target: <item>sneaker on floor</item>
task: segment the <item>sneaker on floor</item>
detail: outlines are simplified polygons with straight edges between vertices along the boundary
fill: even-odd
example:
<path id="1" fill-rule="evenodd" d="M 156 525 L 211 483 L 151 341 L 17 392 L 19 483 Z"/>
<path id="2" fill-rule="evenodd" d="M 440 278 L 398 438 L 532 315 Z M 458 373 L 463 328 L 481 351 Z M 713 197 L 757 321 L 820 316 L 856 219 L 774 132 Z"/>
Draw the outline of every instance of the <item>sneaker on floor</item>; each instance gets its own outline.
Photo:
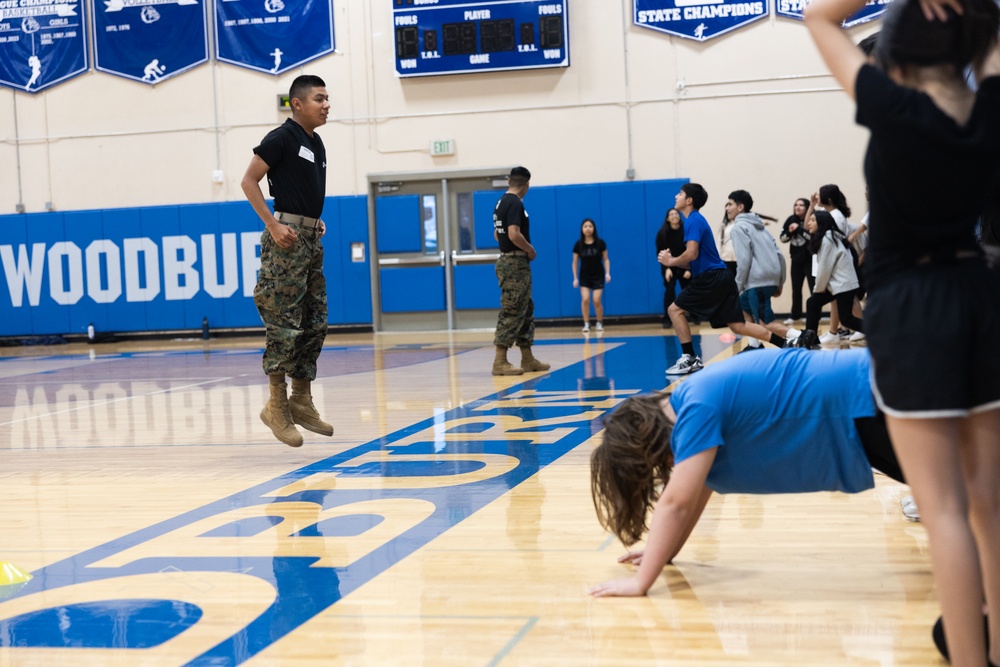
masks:
<path id="1" fill-rule="evenodd" d="M 819 337 L 819 342 L 822 344 L 829 344 L 836 343 L 840 341 L 840 336 L 836 333 L 828 332 Z"/>
<path id="2" fill-rule="evenodd" d="M 601 321 L 597 321 L 595 327 L 595 331 L 598 332 L 602 332 L 605 330 Z"/>
<path id="3" fill-rule="evenodd" d="M 789 341 L 787 347 L 809 349 L 816 349 L 820 347 L 820 340 L 817 336 L 815 331 L 807 329 L 803 331 L 795 338 Z"/>
<path id="4" fill-rule="evenodd" d="M 920 517 L 919 510 L 912 496 L 906 496 L 901 501 L 901 509 L 904 517 L 911 521 L 920 522 Z"/>
<path id="5" fill-rule="evenodd" d="M 842 340 L 846 340 L 852 335 L 852 331 L 843 327 L 838 329 L 837 334 Z"/>
<path id="6" fill-rule="evenodd" d="M 784 320 L 784 325 L 789 326 L 795 323 L 797 321 L 793 318 L 790 317 Z"/>
<path id="7" fill-rule="evenodd" d="M 856 331 L 848 337 L 848 341 L 852 343 L 861 342 L 865 341 L 866 337 L 864 333 L 860 331 Z"/>
<path id="8" fill-rule="evenodd" d="M 704 366 L 701 359 L 697 355 L 683 354 L 678 362 L 666 370 L 666 375 L 679 375 L 692 373 L 702 369 Z"/>
<path id="9" fill-rule="evenodd" d="M 589 320 L 588 322 L 584 322 L 583 329 L 582 327 L 582 332 L 586 333 L 590 331 L 590 327 Z"/>

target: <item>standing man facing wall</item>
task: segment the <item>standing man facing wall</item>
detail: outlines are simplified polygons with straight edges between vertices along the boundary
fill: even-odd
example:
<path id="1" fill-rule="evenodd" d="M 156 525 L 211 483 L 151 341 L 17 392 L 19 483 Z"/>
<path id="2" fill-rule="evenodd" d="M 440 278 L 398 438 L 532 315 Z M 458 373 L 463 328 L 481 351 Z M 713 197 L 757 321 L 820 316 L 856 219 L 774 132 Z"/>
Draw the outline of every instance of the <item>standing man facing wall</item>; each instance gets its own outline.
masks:
<path id="1" fill-rule="evenodd" d="M 548 370 L 551 366 L 534 358 L 531 349 L 534 337 L 534 323 L 530 262 L 536 258 L 536 252 L 530 241 L 529 218 L 522 201 L 529 189 L 531 173 L 525 168 L 519 166 L 512 169 L 508 177 L 508 189 L 498 202 L 494 211 L 494 236 L 498 241 L 501 254 L 495 266 L 501 292 L 501 305 L 495 336 L 496 355 L 492 370 L 492 375 L 520 375 L 526 372 L 536 372 Z M 520 368 L 512 366 L 507 359 L 507 351 L 514 343 L 520 348 L 522 355 Z"/>
<path id="2" fill-rule="evenodd" d="M 320 218 L 325 198 L 326 174 L 326 156 L 324 144 L 314 130 L 327 122 L 330 106 L 324 81 L 317 76 L 303 75 L 293 81 L 289 93 L 292 115 L 283 125 L 270 132 L 256 149 L 240 185 L 248 200 L 265 225 L 261 243 L 261 265 L 254 294 L 255 303 L 266 328 L 266 346 L 263 357 L 263 368 L 270 381 L 270 398 L 259 416 L 279 441 L 294 447 L 302 446 L 303 439 L 295 424 L 322 435 L 331 436 L 334 428 L 322 420 L 313 403 L 310 386 L 316 375 L 316 365 L 328 328 L 328 315 L 322 240 L 326 226 Z M 274 200 L 274 213 L 269 209 L 259 184 L 265 174 Z M 292 378 L 292 398 L 287 395 L 286 375 Z"/>

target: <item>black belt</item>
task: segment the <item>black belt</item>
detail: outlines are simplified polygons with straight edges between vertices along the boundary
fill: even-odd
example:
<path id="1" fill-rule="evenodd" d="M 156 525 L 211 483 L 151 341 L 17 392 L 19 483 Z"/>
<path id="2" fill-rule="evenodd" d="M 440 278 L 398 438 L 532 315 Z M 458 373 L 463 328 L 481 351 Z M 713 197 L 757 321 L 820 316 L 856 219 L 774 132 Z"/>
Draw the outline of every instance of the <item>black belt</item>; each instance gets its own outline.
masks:
<path id="1" fill-rule="evenodd" d="M 282 212 L 275 212 L 275 218 L 281 222 L 291 225 L 297 225 L 308 228 L 317 229 L 320 227 L 321 220 L 318 218 L 314 218 L 293 214 Z"/>
<path id="2" fill-rule="evenodd" d="M 527 252 L 520 250 L 514 250 L 516 251 L 504 252 L 499 253 L 503 256 L 528 256 Z"/>

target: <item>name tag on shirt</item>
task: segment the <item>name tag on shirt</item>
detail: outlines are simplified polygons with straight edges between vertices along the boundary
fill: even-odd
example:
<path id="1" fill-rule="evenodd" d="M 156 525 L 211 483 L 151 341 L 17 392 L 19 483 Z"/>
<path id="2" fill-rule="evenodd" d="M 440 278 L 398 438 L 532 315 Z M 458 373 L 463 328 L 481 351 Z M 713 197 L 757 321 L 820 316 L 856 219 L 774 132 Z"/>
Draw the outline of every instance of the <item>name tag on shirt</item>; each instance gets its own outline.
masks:
<path id="1" fill-rule="evenodd" d="M 312 151 L 304 146 L 300 146 L 299 152 L 299 156 L 311 162 L 315 163 L 315 157 L 313 151 Z"/>

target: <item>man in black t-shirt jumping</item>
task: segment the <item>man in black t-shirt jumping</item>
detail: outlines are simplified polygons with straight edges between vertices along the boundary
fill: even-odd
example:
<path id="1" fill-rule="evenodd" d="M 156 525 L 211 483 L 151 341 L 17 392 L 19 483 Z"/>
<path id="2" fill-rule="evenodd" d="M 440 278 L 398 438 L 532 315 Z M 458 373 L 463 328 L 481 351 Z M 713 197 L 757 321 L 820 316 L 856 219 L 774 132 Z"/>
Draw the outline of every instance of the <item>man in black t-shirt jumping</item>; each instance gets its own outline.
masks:
<path id="1" fill-rule="evenodd" d="M 501 292 L 501 306 L 495 336 L 496 355 L 492 370 L 493 375 L 520 375 L 526 372 L 538 372 L 548 370 L 550 366 L 534 358 L 531 349 L 534 336 L 533 306 L 530 263 L 536 256 L 536 251 L 530 242 L 529 219 L 522 202 L 530 186 L 530 173 L 525 167 L 514 167 L 508 177 L 508 189 L 498 202 L 494 212 L 494 236 L 498 241 L 501 254 L 495 266 Z M 520 368 L 514 366 L 507 360 L 507 351 L 514 343 L 520 348 L 522 355 Z"/>
<path id="2" fill-rule="evenodd" d="M 330 106 L 325 84 L 320 77 L 305 75 L 294 79 L 289 94 L 293 117 L 267 135 L 257 147 L 241 183 L 245 196 L 266 227 L 261 239 L 261 265 L 254 293 L 254 300 L 266 329 L 266 346 L 263 357 L 263 369 L 270 379 L 270 398 L 259 416 L 277 439 L 293 447 L 302 446 L 303 439 L 295 424 L 322 435 L 331 436 L 334 428 L 321 419 L 311 397 L 311 383 L 316 377 L 316 365 L 328 328 L 322 238 L 326 227 L 321 218 L 326 188 L 326 156 L 324 144 L 314 130 L 326 123 Z M 274 201 L 274 214 L 268 207 L 259 183 L 265 175 Z M 286 376 L 291 376 L 292 390 L 290 399 L 287 394 Z"/>

